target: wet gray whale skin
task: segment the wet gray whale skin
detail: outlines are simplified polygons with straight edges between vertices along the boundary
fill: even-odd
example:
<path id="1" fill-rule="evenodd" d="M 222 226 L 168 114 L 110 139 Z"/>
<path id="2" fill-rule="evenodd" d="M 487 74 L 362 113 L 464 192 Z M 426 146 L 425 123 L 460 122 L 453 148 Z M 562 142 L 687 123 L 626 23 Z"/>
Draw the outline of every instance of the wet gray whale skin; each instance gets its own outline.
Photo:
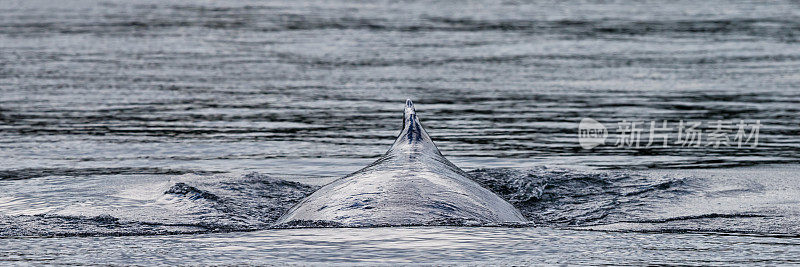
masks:
<path id="1" fill-rule="evenodd" d="M 521 223 L 526 221 L 523 215 L 513 206 L 492 192 L 469 179 L 466 173 L 446 159 L 440 152 L 420 124 L 411 100 L 406 100 L 403 130 L 387 153 L 375 162 L 358 171 L 336 180 L 318 190 L 294 206 L 278 219 L 275 225 L 292 226 L 329 226 L 352 227 L 417 225 L 445 225 Z"/>

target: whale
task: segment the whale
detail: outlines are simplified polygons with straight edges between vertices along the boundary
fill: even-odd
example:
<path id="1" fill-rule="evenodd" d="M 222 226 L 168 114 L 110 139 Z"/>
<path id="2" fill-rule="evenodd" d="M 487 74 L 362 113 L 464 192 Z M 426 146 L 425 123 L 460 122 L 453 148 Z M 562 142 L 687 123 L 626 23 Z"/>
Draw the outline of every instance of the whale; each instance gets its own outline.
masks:
<path id="1" fill-rule="evenodd" d="M 294 205 L 273 224 L 277 227 L 355 227 L 437 225 L 496 225 L 526 223 L 526 219 L 516 208 L 493 192 L 483 187 L 469 178 L 468 174 L 445 158 L 420 123 L 413 103 L 409 98 L 405 105 L 402 130 L 388 151 L 373 163 L 355 172 L 330 182 Z"/>

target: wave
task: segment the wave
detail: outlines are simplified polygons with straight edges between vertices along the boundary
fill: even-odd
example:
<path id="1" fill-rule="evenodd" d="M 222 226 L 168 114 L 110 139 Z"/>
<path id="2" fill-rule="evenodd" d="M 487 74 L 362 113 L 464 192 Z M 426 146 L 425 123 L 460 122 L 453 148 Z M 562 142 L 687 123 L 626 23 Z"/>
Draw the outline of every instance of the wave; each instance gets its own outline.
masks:
<path id="1" fill-rule="evenodd" d="M 453 16 L 432 16 L 420 14 L 410 19 L 398 19 L 380 12 L 358 16 L 352 14 L 333 11 L 321 13 L 298 10 L 294 11 L 263 9 L 253 12 L 253 8 L 226 10 L 204 10 L 176 7 L 178 14 L 162 13 L 157 12 L 145 19 L 134 13 L 129 14 L 123 13 L 106 16 L 90 17 L 85 20 L 60 20 L 43 16 L 34 21 L 28 18 L 10 23 L 0 23 L 0 34 L 38 34 L 47 33 L 70 34 L 117 34 L 135 31 L 154 31 L 178 28 L 190 28 L 236 30 L 246 30 L 259 32 L 326 30 L 350 30 L 416 32 L 444 31 L 449 32 L 518 32 L 528 34 L 548 34 L 586 38 L 608 36 L 679 35 L 721 35 L 777 38 L 784 41 L 795 41 L 800 24 L 794 19 L 775 17 L 750 18 L 732 17 L 717 18 L 689 17 L 682 19 L 637 19 L 615 18 L 575 19 L 540 19 L 491 17 L 482 19 Z"/>
<path id="2" fill-rule="evenodd" d="M 187 174 L 211 174 L 216 172 L 181 169 L 173 169 L 149 167 L 117 167 L 115 168 L 30 168 L 6 170 L 0 170 L 0 180 L 21 180 L 41 177 L 54 176 L 80 176 L 103 175 L 117 175 L 140 174 L 176 175 Z"/>
<path id="3" fill-rule="evenodd" d="M 543 167 L 523 170 L 503 168 L 474 170 L 470 172 L 473 178 L 482 185 L 492 190 L 518 208 L 530 220 L 540 225 L 559 226 L 573 226 L 613 222 L 643 212 L 642 205 L 651 200 L 673 199 L 688 192 L 682 187 L 684 180 L 680 179 L 670 180 L 652 179 L 648 177 L 625 172 L 581 172 L 559 169 L 551 169 Z"/>
<path id="4" fill-rule="evenodd" d="M 148 192 L 154 185 L 146 184 L 115 195 L 104 197 L 110 200 L 106 203 L 100 203 L 88 208 L 70 206 L 61 208 L 57 211 L 30 215 L 0 215 L 0 237 L 21 236 L 106 236 L 129 235 L 151 235 L 243 231 L 265 229 L 291 206 L 320 187 L 275 178 L 257 173 L 252 173 L 237 177 L 221 175 L 208 176 L 186 175 L 160 192 Z M 134 205 L 123 208 L 116 208 L 120 199 L 145 198 Z"/>
<path id="5" fill-rule="evenodd" d="M 468 172 L 472 179 L 501 196 L 520 210 L 531 222 L 523 224 L 498 224 L 490 225 L 468 221 L 434 221 L 418 225 L 446 225 L 484 227 L 555 227 L 584 230 L 658 232 L 707 232 L 776 235 L 796 234 L 800 227 L 795 222 L 795 213 L 790 209 L 727 211 L 688 210 L 682 213 L 663 212 L 690 199 L 713 197 L 731 198 L 738 194 L 748 195 L 767 192 L 765 188 L 756 186 L 750 189 L 729 186 L 712 190 L 709 181 L 692 176 L 673 177 L 620 171 L 604 171 L 586 172 L 557 168 L 538 167 L 529 169 L 496 168 L 478 169 Z M 107 236 L 203 233 L 258 230 L 274 228 L 273 223 L 292 206 L 319 188 L 319 186 L 284 180 L 258 173 L 250 173 L 242 176 L 220 175 L 184 175 L 162 186 L 145 184 L 113 196 L 119 198 L 135 198 L 142 201 L 127 208 L 111 208 L 119 205 L 118 200 L 111 200 L 86 209 L 64 208 L 36 214 L 0 215 L 0 237 L 37 236 Z M 278 228 L 313 227 L 342 227 L 330 222 L 304 221 Z M 386 225 L 372 225 L 369 227 L 381 227 Z M 161 188 L 154 193 L 152 188 Z"/>

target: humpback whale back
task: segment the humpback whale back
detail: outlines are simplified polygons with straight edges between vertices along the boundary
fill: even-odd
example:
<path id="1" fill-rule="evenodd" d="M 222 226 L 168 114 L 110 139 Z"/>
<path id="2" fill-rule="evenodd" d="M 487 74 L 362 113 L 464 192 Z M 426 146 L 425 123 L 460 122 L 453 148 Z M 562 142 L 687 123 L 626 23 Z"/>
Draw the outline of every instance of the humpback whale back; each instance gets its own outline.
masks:
<path id="1" fill-rule="evenodd" d="M 390 149 L 380 159 L 360 170 L 330 183 L 312 194 L 294 206 L 276 222 L 276 225 L 301 226 L 312 226 L 327 225 L 351 227 L 417 225 L 452 225 L 498 223 L 518 223 L 526 221 L 519 211 L 507 202 L 468 178 L 465 172 L 453 164 L 442 155 L 420 123 L 411 100 L 406 100 L 403 129 Z"/>

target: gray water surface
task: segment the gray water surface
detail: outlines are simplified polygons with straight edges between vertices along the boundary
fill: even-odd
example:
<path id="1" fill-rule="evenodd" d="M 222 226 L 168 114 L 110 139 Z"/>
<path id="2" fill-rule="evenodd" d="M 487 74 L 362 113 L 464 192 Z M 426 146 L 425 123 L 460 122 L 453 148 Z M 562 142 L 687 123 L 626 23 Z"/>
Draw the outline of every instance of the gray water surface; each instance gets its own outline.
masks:
<path id="1" fill-rule="evenodd" d="M 68 4 L 39 1 L 6 1 L 0 13 L 0 114 L 2 133 L 2 177 L 60 174 L 171 173 L 245 170 L 306 175 L 343 175 L 365 165 L 386 151 L 400 127 L 403 100 L 413 98 L 428 130 L 446 156 L 464 169 L 492 166 L 516 167 L 549 164 L 619 168 L 736 166 L 763 163 L 797 163 L 799 152 L 800 66 L 800 7 L 794 2 L 757 3 L 716 1 L 636 2 L 595 3 L 590 1 L 526 3 L 517 1 L 460 3 L 447 1 L 359 2 L 250 2 L 72 1 Z M 613 134 L 619 121 L 667 121 L 761 120 L 760 146 L 755 150 L 726 147 L 627 149 L 608 145 L 586 152 L 576 142 L 577 123 L 586 116 L 604 122 Z"/>
<path id="2" fill-rule="evenodd" d="M 330 264 L 347 265 L 405 264 L 422 263 L 436 264 L 527 265 L 557 264 L 606 265 L 684 264 L 689 265 L 790 265 L 800 263 L 795 255 L 800 251 L 799 240 L 765 237 L 704 235 L 698 234 L 651 234 L 577 231 L 542 228 L 486 228 L 416 227 L 412 228 L 313 229 L 290 229 L 218 234 L 185 235 L 166 238 L 156 236 L 76 238 L 20 239 L 0 239 L 0 244 L 23 248 L 13 253 L 3 253 L 6 262 L 53 263 L 90 265 L 149 265 L 155 262 L 171 265 L 257 264 L 282 265 Z"/>

